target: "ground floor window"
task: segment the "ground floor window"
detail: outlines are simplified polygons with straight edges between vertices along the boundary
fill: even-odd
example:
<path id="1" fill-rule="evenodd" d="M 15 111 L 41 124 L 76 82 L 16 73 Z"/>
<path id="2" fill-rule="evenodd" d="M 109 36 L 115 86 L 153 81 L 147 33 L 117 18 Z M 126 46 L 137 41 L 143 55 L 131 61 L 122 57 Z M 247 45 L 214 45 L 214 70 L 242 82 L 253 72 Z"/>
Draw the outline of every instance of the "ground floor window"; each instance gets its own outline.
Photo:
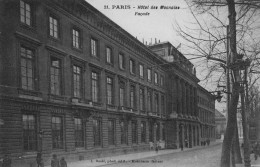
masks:
<path id="1" fill-rule="evenodd" d="M 94 118 L 93 121 L 93 132 L 94 142 L 94 146 L 101 146 L 101 128 L 102 124 L 101 123 L 101 119 L 99 118 Z"/>
<path id="2" fill-rule="evenodd" d="M 115 143 L 115 121 L 113 120 L 108 120 L 108 144 L 110 145 L 114 145 Z"/>
<path id="3" fill-rule="evenodd" d="M 35 151 L 37 148 L 37 141 L 36 128 L 36 120 L 35 115 L 28 114 L 24 114 L 22 115 L 23 131 L 23 149 L 26 151 Z"/>
<path id="4" fill-rule="evenodd" d="M 141 142 L 144 143 L 145 143 L 146 139 L 146 122 L 141 122 Z"/>
<path id="5" fill-rule="evenodd" d="M 138 122 L 134 121 L 132 123 L 132 143 L 135 143 L 136 145 L 137 141 L 137 123 Z"/>
<path id="6" fill-rule="evenodd" d="M 74 118 L 75 132 L 75 147 L 84 147 L 84 137 L 83 133 L 84 135 L 83 124 L 82 119 L 78 118 Z"/>
<path id="7" fill-rule="evenodd" d="M 121 144 L 127 144 L 128 134 L 128 126 L 126 122 L 122 121 L 120 124 L 121 136 Z"/>
<path id="8" fill-rule="evenodd" d="M 62 117 L 56 116 L 52 116 L 52 147 L 55 149 L 59 149 L 63 148 L 63 128 Z"/>

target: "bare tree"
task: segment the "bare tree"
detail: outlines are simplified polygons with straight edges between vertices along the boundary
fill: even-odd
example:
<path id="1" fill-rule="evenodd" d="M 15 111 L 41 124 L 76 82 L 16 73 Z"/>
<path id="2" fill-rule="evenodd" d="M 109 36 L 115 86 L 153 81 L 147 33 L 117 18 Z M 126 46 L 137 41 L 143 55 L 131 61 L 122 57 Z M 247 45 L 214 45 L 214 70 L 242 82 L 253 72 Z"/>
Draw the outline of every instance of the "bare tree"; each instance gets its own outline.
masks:
<path id="1" fill-rule="evenodd" d="M 231 76 L 232 91 L 231 92 L 231 101 L 228 107 L 228 118 L 227 127 L 222 148 L 221 163 L 221 167 L 230 167 L 230 157 L 232 141 L 235 135 L 237 122 L 236 117 L 241 78 L 239 66 L 240 60 L 249 58 L 253 61 L 249 71 L 252 74 L 260 73 L 258 68 L 259 66 L 259 39 L 255 36 L 257 28 L 257 24 L 256 17 L 260 10 L 260 1 L 238 0 L 193 0 L 187 2 L 196 21 L 198 28 L 191 29 L 187 28 L 185 32 L 181 26 L 177 25 L 178 32 L 189 44 L 185 45 L 190 51 L 187 55 L 202 57 L 206 58 L 206 64 L 209 70 L 205 78 L 206 82 L 215 73 L 221 74 L 219 78 L 215 78 L 216 82 L 220 83 L 225 81 L 225 74 Z M 207 21 L 204 19 L 198 19 L 198 15 L 204 15 L 207 14 Z M 226 30 L 229 25 L 228 32 L 226 34 Z M 230 72 L 227 73 L 228 69 Z"/>

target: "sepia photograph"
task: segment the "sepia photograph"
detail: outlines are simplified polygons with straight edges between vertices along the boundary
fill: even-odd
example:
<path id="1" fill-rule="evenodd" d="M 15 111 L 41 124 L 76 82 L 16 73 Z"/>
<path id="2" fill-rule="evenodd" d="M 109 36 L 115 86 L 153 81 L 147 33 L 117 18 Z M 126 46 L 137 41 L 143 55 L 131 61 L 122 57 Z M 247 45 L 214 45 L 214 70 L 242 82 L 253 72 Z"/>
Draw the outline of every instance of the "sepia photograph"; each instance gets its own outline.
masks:
<path id="1" fill-rule="evenodd" d="M 52 0 L 0 0 L 0 167 L 172 167 L 260 167 L 260 0 Z"/>

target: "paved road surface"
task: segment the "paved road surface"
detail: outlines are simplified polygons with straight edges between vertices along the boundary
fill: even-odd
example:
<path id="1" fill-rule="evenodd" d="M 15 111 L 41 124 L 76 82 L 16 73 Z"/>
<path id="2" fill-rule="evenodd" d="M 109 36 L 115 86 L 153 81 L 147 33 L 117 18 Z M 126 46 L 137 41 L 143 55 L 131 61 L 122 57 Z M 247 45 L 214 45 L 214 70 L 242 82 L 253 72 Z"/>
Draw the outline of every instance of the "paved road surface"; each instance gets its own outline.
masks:
<path id="1" fill-rule="evenodd" d="M 175 153 L 153 157 L 137 160 L 135 160 L 131 162 L 124 162 L 115 164 L 105 165 L 107 167 L 219 167 L 221 150 L 221 145 L 214 145 L 216 146 L 206 147 L 203 149 L 200 148 L 198 149 Z"/>

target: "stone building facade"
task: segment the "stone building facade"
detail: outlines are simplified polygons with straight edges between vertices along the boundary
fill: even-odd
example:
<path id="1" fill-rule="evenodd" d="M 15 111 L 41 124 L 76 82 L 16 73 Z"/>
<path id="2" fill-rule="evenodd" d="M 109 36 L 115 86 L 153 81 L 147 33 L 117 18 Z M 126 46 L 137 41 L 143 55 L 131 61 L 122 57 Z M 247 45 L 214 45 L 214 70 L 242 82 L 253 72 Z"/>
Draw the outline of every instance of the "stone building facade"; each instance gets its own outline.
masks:
<path id="1" fill-rule="evenodd" d="M 198 104 L 199 112 L 198 110 L 199 116 L 199 117 L 201 124 L 201 128 L 200 126 L 201 131 L 200 136 L 201 134 L 201 142 L 205 142 L 208 138 L 210 141 L 214 141 L 216 138 L 216 134 L 215 129 L 216 131 L 215 118 L 215 100 L 214 95 L 211 94 L 206 90 L 202 87 L 200 85 L 198 88 Z"/>
<path id="2" fill-rule="evenodd" d="M 181 144 L 189 147 L 200 145 L 200 125 L 197 102 L 198 84 L 194 68 L 190 62 L 169 43 L 158 46 L 173 55 L 175 62 L 170 64 L 167 57 L 158 56 L 154 46 L 147 47 L 84 0 L 1 0 L 0 7 L 1 32 L 0 57 L 0 158 L 5 154 L 11 154 L 14 166 L 21 166 L 35 165 L 36 152 L 42 152 L 46 164 L 50 164 L 50 154 L 56 154 L 65 157 L 68 161 L 72 161 L 107 156 L 113 154 L 121 154 L 149 150 L 155 141 L 159 141 L 162 148 L 178 148 Z"/>

